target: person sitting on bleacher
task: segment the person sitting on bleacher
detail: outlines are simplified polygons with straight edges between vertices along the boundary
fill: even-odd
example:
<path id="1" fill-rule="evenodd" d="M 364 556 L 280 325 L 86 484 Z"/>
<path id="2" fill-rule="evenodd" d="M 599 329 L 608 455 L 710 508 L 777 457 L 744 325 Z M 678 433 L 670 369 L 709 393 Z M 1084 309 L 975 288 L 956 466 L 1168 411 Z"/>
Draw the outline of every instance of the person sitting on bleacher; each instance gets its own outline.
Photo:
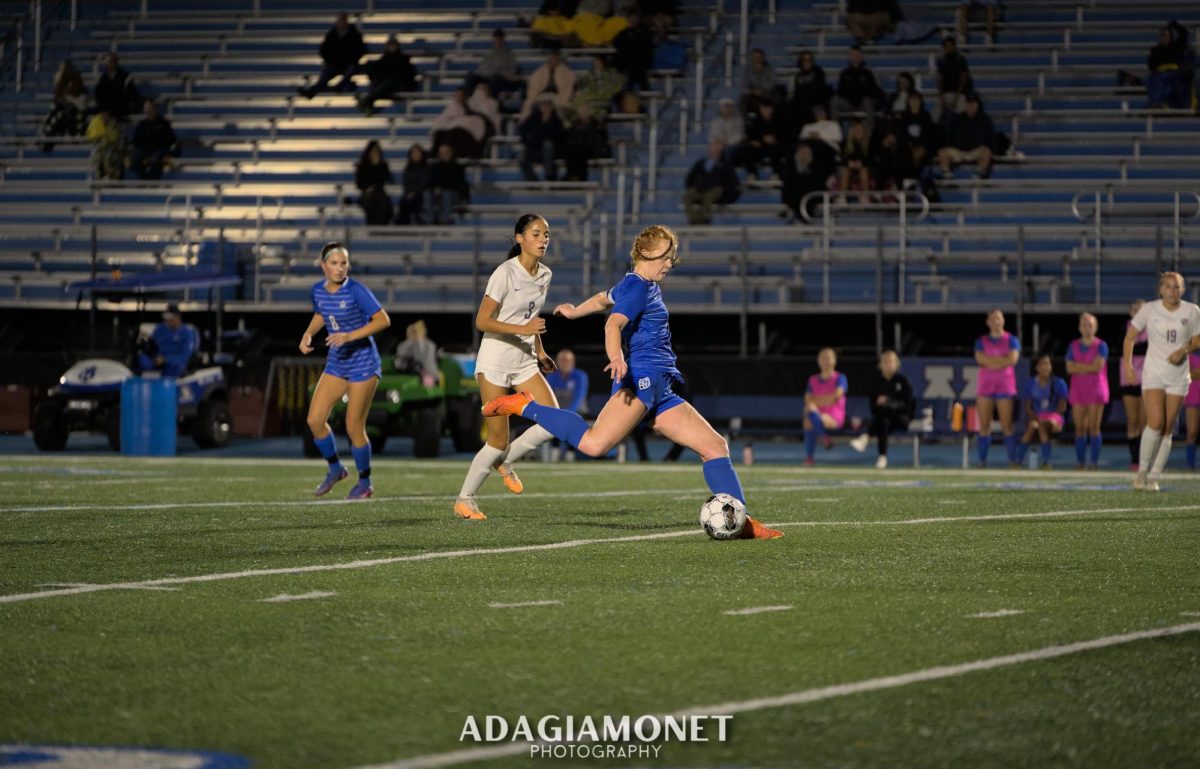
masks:
<path id="1" fill-rule="evenodd" d="M 991 170 L 996 133 L 991 119 L 980 103 L 978 94 L 971 92 L 965 96 L 965 112 L 951 116 L 946 128 L 945 145 L 939 151 L 938 155 L 943 175 L 948 176 L 952 174 L 952 168 L 958 164 L 972 162 L 977 163 L 977 171 L 980 178 L 989 178 Z"/>
<path id="2" fill-rule="evenodd" d="M 526 97 L 518 117 L 522 122 L 534 111 L 534 107 L 543 94 L 551 95 L 559 108 L 567 107 L 573 96 L 576 84 L 576 76 L 566 63 L 557 49 L 552 49 L 548 52 L 546 61 L 531 74 L 527 82 Z"/>
<path id="3" fill-rule="evenodd" d="M 772 172 L 778 174 L 778 170 L 794 142 L 795 132 L 789 120 L 771 99 L 767 99 L 758 103 L 755 111 L 751 112 L 746 125 L 746 135 L 738 149 L 734 152 L 735 164 L 744 166 L 749 177 L 753 178 L 757 176 L 758 164 L 766 161 Z"/>
<path id="4" fill-rule="evenodd" d="M 980 6 L 985 7 L 986 17 L 986 42 L 990 45 L 996 43 L 996 16 L 999 0 L 960 0 L 956 13 L 958 40 L 964 44 L 968 42 L 968 16 L 973 7 Z"/>
<path id="5" fill-rule="evenodd" d="M 710 127 L 708 134 L 709 142 L 718 141 L 724 146 L 725 159 L 732 162 L 732 153 L 743 140 L 745 135 L 745 122 L 733 99 L 726 97 L 719 100 L 719 110 Z"/>
<path id="6" fill-rule="evenodd" d="M 947 36 L 942 40 L 943 54 L 937 63 L 939 95 L 940 101 L 939 106 L 941 119 L 946 119 L 948 113 L 956 113 L 962 111 L 965 94 L 971 90 L 972 81 L 967 60 L 958 50 L 956 42 L 953 37 Z"/>
<path id="7" fill-rule="evenodd" d="M 1147 61 L 1149 72 L 1146 83 L 1147 99 L 1149 108 L 1187 109 L 1192 106 L 1191 68 L 1190 64 L 1186 30 L 1175 21 L 1160 30 L 1159 43 L 1151 49 Z"/>
<path id="8" fill-rule="evenodd" d="M 521 170 L 525 181 L 538 181 L 537 175 L 533 172 L 533 163 L 540 162 L 544 165 L 544 181 L 555 181 L 557 177 L 555 162 L 565 137 L 565 129 L 556 109 L 554 97 L 545 93 L 538 102 L 535 110 L 518 125 L 518 132 L 523 146 L 520 161 Z"/>
<path id="9" fill-rule="evenodd" d="M 886 99 L 886 113 L 891 117 L 902 114 L 907 111 L 909 96 L 916 91 L 915 83 L 911 74 L 907 72 L 900 72 L 896 78 L 896 90 Z"/>
<path id="10" fill-rule="evenodd" d="M 775 69 L 768 61 L 762 48 L 755 48 L 751 51 L 750 60 L 744 70 L 742 82 L 742 92 L 740 101 L 743 113 L 748 114 L 754 111 L 756 105 L 767 99 L 778 101 L 787 95 L 785 89 L 778 84 Z"/>
<path id="11" fill-rule="evenodd" d="M 866 128 L 863 118 L 855 118 L 851 122 L 842 150 L 838 184 L 839 196 L 839 203 L 845 203 L 847 192 L 855 185 L 859 191 L 859 202 L 866 204 L 871 190 L 871 182 L 874 169 L 874 158 L 872 154 L 871 137 Z"/>
<path id="12" fill-rule="evenodd" d="M 489 127 L 488 118 L 476 113 L 467 103 L 463 89 L 455 89 L 451 100 L 433 122 L 432 146 L 436 147 L 445 144 L 450 144 L 458 157 L 482 158 Z"/>
<path id="13" fill-rule="evenodd" d="M 653 64 L 654 54 L 654 35 L 646 18 L 632 20 L 630 26 L 617 35 L 613 42 L 615 52 L 612 62 L 612 67 L 626 76 L 626 89 L 630 91 L 649 90 L 648 73 Z"/>
<path id="14" fill-rule="evenodd" d="M 795 125 L 803 126 L 813 121 L 813 111 L 816 106 L 828 107 L 831 91 L 826 79 L 825 70 L 815 63 L 815 57 L 811 51 L 805 50 L 800 53 L 797 60 L 798 70 L 793 78 L 790 108 L 792 113 L 792 120 Z"/>
<path id="15" fill-rule="evenodd" d="M 887 468 L 888 438 L 890 432 L 904 429 L 913 418 L 916 402 L 911 384 L 900 371 L 900 359 L 893 350 L 885 350 L 879 358 L 878 373 L 873 376 L 869 388 L 869 406 L 872 414 L 868 430 L 850 441 L 850 446 L 860 453 L 866 450 L 871 436 L 876 436 L 878 444 L 878 455 L 875 465 L 877 469 Z"/>
<path id="16" fill-rule="evenodd" d="M 199 352 L 199 341 L 195 328 L 190 325 L 184 325 L 178 304 L 169 303 L 162 315 L 162 322 L 156 325 L 148 341 L 137 354 L 138 372 L 159 371 L 163 377 L 180 377 L 186 375 L 191 359 Z"/>
<path id="17" fill-rule="evenodd" d="M 805 125 L 801 129 L 799 137 L 802 140 L 818 140 L 824 143 L 835 154 L 840 152 L 843 138 L 842 128 L 839 122 L 828 117 L 826 109 L 823 105 L 815 105 L 814 110 L 813 121 Z"/>
<path id="18" fill-rule="evenodd" d="M 850 48 L 847 67 L 842 70 L 839 76 L 836 95 L 833 99 L 833 119 L 841 120 L 851 113 L 861 113 L 867 123 L 867 133 L 873 132 L 875 112 L 877 105 L 883 97 L 883 93 L 872 71 L 865 65 L 863 55 L 859 46 L 855 45 Z"/>
<path id="19" fill-rule="evenodd" d="M 358 99 L 358 108 L 368 116 L 373 114 L 375 101 L 382 98 L 392 98 L 396 93 L 412 92 L 417 90 L 418 73 L 408 56 L 404 54 L 395 35 L 388 35 L 384 53 L 377 59 L 367 64 L 366 68 L 370 81 L 370 88 L 366 95 Z"/>
<path id="20" fill-rule="evenodd" d="M 393 177 L 378 140 L 371 140 L 366 145 L 356 165 L 355 172 L 355 183 L 360 192 L 359 203 L 364 212 L 366 225 L 385 225 L 391 223 L 393 216 L 393 207 L 385 186 L 394 182 Z"/>
<path id="21" fill-rule="evenodd" d="M 491 138 L 500 132 L 502 119 L 500 105 L 497 99 L 493 97 L 490 87 L 486 82 L 478 82 L 464 104 L 468 111 L 482 117 L 485 122 L 485 135 L 483 141 L 484 145 Z"/>
<path id="22" fill-rule="evenodd" d="M 432 164 L 430 184 L 434 224 L 454 224 L 454 212 L 469 201 L 470 194 L 464 166 L 457 160 L 452 145 L 442 144 L 437 147 L 437 158 Z"/>
<path id="23" fill-rule="evenodd" d="M 575 14 L 571 19 L 574 36 L 582 47 L 595 47 L 608 46 L 619 33 L 629 26 L 629 19 L 622 15 L 612 15 L 612 0 L 580 0 Z"/>
<path id="24" fill-rule="evenodd" d="M 127 152 L 127 144 L 124 130 L 120 122 L 107 109 L 97 113 L 90 122 L 85 137 L 93 146 L 92 156 L 93 170 L 96 180 L 119 180 L 123 178 Z"/>
<path id="25" fill-rule="evenodd" d="M 492 34 L 492 47 L 484 54 L 478 67 L 466 76 L 464 87 L 467 93 L 474 94 L 478 83 L 487 83 L 491 94 L 499 101 L 506 93 L 519 93 L 526 87 L 520 76 L 520 69 L 516 58 L 511 49 L 507 47 L 504 28 L 496 28 Z"/>
<path id="26" fill-rule="evenodd" d="M 55 75 L 53 89 L 54 101 L 43 123 L 40 136 L 80 136 L 85 133 L 87 126 L 88 98 L 83 84 L 82 75 L 68 58 L 61 63 Z M 53 151 L 54 143 L 47 142 L 42 145 L 43 152 Z"/>
<path id="27" fill-rule="evenodd" d="M 119 66 L 119 59 L 116 53 L 109 52 L 105 58 L 105 68 L 101 73 L 95 87 L 95 99 L 97 112 L 107 112 L 118 121 L 124 121 L 127 116 L 142 110 L 143 100 L 135 82 L 128 72 Z"/>
<path id="28" fill-rule="evenodd" d="M 310 100 L 317 93 L 327 88 L 334 77 L 342 77 L 334 90 L 340 92 L 353 91 L 355 87 L 352 77 L 358 70 L 358 62 L 368 52 L 361 33 L 356 26 L 349 23 L 347 14 L 342 12 L 337 15 L 335 26 L 328 31 L 320 47 L 319 51 L 323 64 L 317 82 L 310 87 L 297 89 L 299 94 Z"/>
<path id="29" fill-rule="evenodd" d="M 593 159 L 610 157 L 611 151 L 605 119 L 603 115 L 592 115 L 587 104 L 580 104 L 572 117 L 571 124 L 565 128 L 564 140 L 561 154 L 565 163 L 565 181 L 588 181 L 588 162 Z"/>
<path id="30" fill-rule="evenodd" d="M 876 136 L 875 148 L 872 153 L 875 178 L 875 186 L 877 190 L 903 190 L 919 177 L 918 169 L 914 162 L 914 157 L 906 134 L 900 126 L 890 122 Z"/>
<path id="31" fill-rule="evenodd" d="M 591 115 L 604 119 L 611 110 L 613 98 L 623 89 L 624 78 L 616 71 L 608 67 L 606 57 L 600 53 L 592 56 L 592 70 L 577 79 L 574 94 L 565 111 L 565 116 L 572 121 L 582 106 L 586 106 Z"/>
<path id="32" fill-rule="evenodd" d="M 802 139 L 797 144 L 790 162 L 784 163 L 780 171 L 782 184 L 781 197 L 783 204 L 789 208 L 797 219 L 803 219 L 801 208 L 803 203 L 810 217 L 815 215 L 821 200 L 815 197 L 804 204 L 804 197 L 813 192 L 825 191 L 829 178 L 836 168 L 836 152 L 825 142 L 818 139 Z"/>
<path id="33" fill-rule="evenodd" d="M 421 225 L 426 223 L 425 213 L 433 208 L 431 198 L 430 188 L 432 169 L 425 151 L 421 145 L 415 144 L 410 147 L 402 177 L 403 191 L 397 210 L 397 224 L 406 225 L 414 224 Z"/>
<path id="34" fill-rule="evenodd" d="M 152 180 L 161 179 L 165 167 L 172 163 L 172 159 L 179 156 L 181 152 L 179 140 L 170 122 L 159 113 L 156 103 L 152 100 L 147 100 L 144 105 L 144 117 L 136 126 L 133 134 L 131 156 L 131 168 L 134 174 L 143 179 Z"/>
<path id="35" fill-rule="evenodd" d="M 908 95 L 908 106 L 905 112 L 897 117 L 897 121 L 904 131 L 912 152 L 914 166 L 918 169 L 923 168 L 932 156 L 936 154 L 940 148 L 940 132 L 926 108 L 922 94 L 914 91 Z"/>
<path id="36" fill-rule="evenodd" d="M 897 0 L 848 0 L 847 6 L 846 23 L 847 29 L 859 44 L 872 43 L 884 35 L 895 30 L 897 20 L 902 17 Z"/>
<path id="37" fill-rule="evenodd" d="M 682 199 L 690 225 L 711 224 L 713 206 L 733 203 L 740 195 L 741 187 L 734 168 L 723 159 L 723 145 L 717 141 L 710 141 L 707 156 L 696 161 L 690 169 L 685 181 L 685 189 Z"/>
<path id="38" fill-rule="evenodd" d="M 393 364 L 396 372 L 417 374 L 420 378 L 423 386 L 430 387 L 437 385 L 443 378 L 438 363 L 438 348 L 436 343 L 427 337 L 427 327 L 423 320 L 417 320 L 406 327 L 405 341 L 401 342 L 396 348 Z"/>

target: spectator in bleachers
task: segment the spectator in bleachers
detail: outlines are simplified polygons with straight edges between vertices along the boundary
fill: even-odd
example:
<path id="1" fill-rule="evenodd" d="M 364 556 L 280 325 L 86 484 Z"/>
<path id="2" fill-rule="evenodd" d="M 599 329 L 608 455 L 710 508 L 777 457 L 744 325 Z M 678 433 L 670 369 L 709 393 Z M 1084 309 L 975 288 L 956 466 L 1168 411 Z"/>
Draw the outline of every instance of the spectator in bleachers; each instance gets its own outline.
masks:
<path id="1" fill-rule="evenodd" d="M 450 144 L 458 157 L 478 158 L 482 156 L 489 127 L 488 118 L 474 112 L 467 103 L 462 88 L 454 90 L 452 98 L 433 122 L 432 146 L 437 147 L 443 144 Z"/>
<path id="2" fill-rule="evenodd" d="M 645 20 L 637 20 L 616 36 L 613 42 L 615 52 L 612 62 L 612 67 L 626 76 L 626 90 L 649 90 L 648 73 L 652 66 L 654 57 L 654 35 Z"/>
<path id="3" fill-rule="evenodd" d="M 394 369 L 398 372 L 416 374 L 421 378 L 422 386 L 433 387 L 441 381 L 442 376 L 438 363 L 438 348 L 436 343 L 427 337 L 427 327 L 423 320 L 417 320 L 406 327 L 405 340 L 397 346 L 393 362 Z"/>
<path id="4" fill-rule="evenodd" d="M 669 26 L 656 22 L 651 22 L 651 28 L 654 33 L 654 45 L 652 65 L 652 69 L 656 70 L 682 73 L 687 63 L 688 49 L 684 44 L 672 38 L 672 31 Z"/>
<path id="5" fill-rule="evenodd" d="M 900 359 L 893 350 L 885 350 L 880 357 L 877 372 L 870 383 L 868 400 L 872 418 L 867 431 L 850 441 L 850 446 L 860 453 L 866 450 L 872 435 L 877 438 L 878 454 L 875 466 L 879 470 L 887 467 L 888 439 L 890 432 L 906 428 L 914 414 L 916 403 L 911 383 L 900 371 Z"/>
<path id="6" fill-rule="evenodd" d="M 574 94 L 565 111 L 566 118 L 573 120 L 582 107 L 586 107 L 590 115 L 604 119 L 612 108 L 612 101 L 623 88 L 624 78 L 616 71 L 608 67 L 605 55 L 596 54 L 592 58 L 592 69 L 577 79 Z"/>
<path id="7" fill-rule="evenodd" d="M 164 167 L 171 166 L 173 158 L 177 157 L 182 153 L 179 140 L 170 122 L 159 113 L 156 103 L 152 100 L 147 100 L 144 104 L 144 117 L 135 127 L 132 140 L 131 159 L 131 168 L 134 174 L 143 179 L 156 180 L 162 178 Z"/>
<path id="8" fill-rule="evenodd" d="M 964 96 L 972 90 L 972 81 L 967 60 L 958 50 L 956 42 L 953 37 L 947 36 L 942 41 L 943 54 L 939 59 L 937 65 L 938 74 L 939 108 L 940 118 L 944 120 L 948 114 L 962 112 Z"/>
<path id="9" fill-rule="evenodd" d="M 793 78 L 791 98 L 791 108 L 793 124 L 801 127 L 813 121 L 813 109 L 819 105 L 828 108 L 831 90 L 826 80 L 825 70 L 815 63 L 815 57 L 811 51 L 805 50 L 799 54 L 797 62 L 798 70 Z"/>
<path id="10" fill-rule="evenodd" d="M 840 151 L 843 139 L 843 131 L 839 122 L 828 117 L 826 108 L 822 105 L 816 105 L 814 109 L 814 120 L 801 128 L 800 135 L 800 140 L 820 140 L 836 154 Z"/>
<path id="11" fill-rule="evenodd" d="M 873 130 L 875 110 L 883 95 L 873 72 L 865 65 L 863 55 L 859 45 L 851 46 L 848 57 L 848 66 L 840 72 L 836 96 L 832 100 L 834 118 L 840 120 L 852 113 L 862 113 L 866 120 L 868 134 Z"/>
<path id="12" fill-rule="evenodd" d="M 565 108 L 573 97 L 576 84 L 576 76 L 564 60 L 557 49 L 552 49 L 548 52 L 546 61 L 531 74 L 527 82 L 526 97 L 518 117 L 522 122 L 534 111 L 534 107 L 545 93 L 552 96 L 558 108 Z"/>
<path id="13" fill-rule="evenodd" d="M 848 30 L 859 44 L 873 43 L 885 34 L 895 31 L 896 21 L 902 17 L 897 0 L 848 0 L 846 24 Z"/>
<path id="14" fill-rule="evenodd" d="M 915 83 L 911 74 L 907 72 L 902 72 L 897 75 L 896 82 L 896 90 L 887 98 L 887 108 L 886 112 L 890 115 L 901 115 L 907 111 L 909 96 L 916 91 Z"/>
<path id="15" fill-rule="evenodd" d="M 562 155 L 566 167 L 565 174 L 565 181 L 587 181 L 589 160 L 609 157 L 611 153 L 607 131 L 606 122 L 602 116 L 591 114 L 589 107 L 585 104 L 581 104 L 573 117 L 570 125 L 565 128 Z"/>
<path id="16" fill-rule="evenodd" d="M 744 113 L 748 114 L 754 111 L 755 106 L 765 100 L 780 101 L 787 94 L 778 82 L 774 67 L 770 64 L 763 49 L 755 48 L 751 51 L 750 60 L 744 70 L 742 81 L 741 105 Z"/>
<path id="17" fill-rule="evenodd" d="M 403 225 L 417 224 L 421 225 L 426 223 L 426 214 L 433 209 L 430 188 L 432 169 L 425 151 L 421 145 L 415 144 L 410 147 L 402 176 L 403 192 L 397 208 L 397 223 Z"/>
<path id="18" fill-rule="evenodd" d="M 355 25 L 349 23 L 347 14 L 342 12 L 337 15 L 334 27 L 328 31 L 320 47 L 319 52 L 323 65 L 316 83 L 306 88 L 299 88 L 297 92 L 310 100 L 318 92 L 326 89 L 333 78 L 340 76 L 340 80 L 335 90 L 339 92 L 353 91 L 355 87 L 352 77 L 358 71 L 360 59 L 367 54 L 367 49 L 360 31 Z"/>
<path id="19" fill-rule="evenodd" d="M 395 35 L 388 35 L 384 53 L 377 59 L 368 63 L 365 68 L 370 80 L 370 88 L 366 94 L 358 99 L 358 108 L 368 116 L 373 114 L 375 101 L 382 98 L 392 98 L 396 93 L 412 92 L 418 89 L 417 80 L 419 74 L 409 57 L 403 52 Z"/>
<path id="20" fill-rule="evenodd" d="M 996 40 L 996 16 L 999 0 L 961 0 L 956 12 L 958 40 L 963 43 L 968 42 L 968 16 L 974 7 L 982 6 L 985 10 L 986 16 L 986 42 L 993 45 Z"/>
<path id="21" fill-rule="evenodd" d="M 689 224 L 694 225 L 711 223 L 713 206 L 732 203 L 740 196 L 741 188 L 737 175 L 732 166 L 723 157 L 724 146 L 719 141 L 710 141 L 706 157 L 696 161 L 688 172 L 685 182 L 685 189 L 682 198 Z"/>
<path id="22" fill-rule="evenodd" d="M 490 86 L 485 82 L 479 82 L 465 103 L 467 110 L 485 119 L 485 141 L 493 136 L 499 134 L 501 127 L 501 109 L 498 100 L 492 96 Z"/>
<path id="23" fill-rule="evenodd" d="M 923 96 L 918 92 L 909 93 L 907 110 L 897 118 L 906 135 L 912 152 L 914 166 L 918 169 L 923 168 L 929 160 L 940 148 L 939 130 L 925 106 Z"/>
<path id="24" fill-rule="evenodd" d="M 536 109 L 518 125 L 518 132 L 523 146 L 520 165 L 524 179 L 528 181 L 538 181 L 537 175 L 533 172 L 533 163 L 538 162 L 544 164 L 544 181 L 556 181 L 557 173 L 555 163 L 563 143 L 565 132 L 564 126 L 557 112 L 553 95 L 545 94 L 538 100 Z"/>
<path id="25" fill-rule="evenodd" d="M 438 157 L 432 164 L 430 186 L 434 224 L 453 224 L 455 213 L 469 201 L 469 187 L 463 165 L 456 159 L 452 145 L 442 144 L 437 147 Z"/>
<path id="26" fill-rule="evenodd" d="M 581 47 L 598 47 L 610 45 L 614 38 L 629 25 L 629 19 L 622 15 L 613 15 L 611 0 L 580 0 L 575 15 L 571 18 L 573 34 Z"/>
<path id="27" fill-rule="evenodd" d="M 94 92 L 97 112 L 107 112 L 118 121 L 124 121 L 127 116 L 139 112 L 144 101 L 134 80 L 124 68 L 120 67 L 117 54 L 109 52 L 105 57 L 105 65 L 96 84 Z"/>
<path id="28" fill-rule="evenodd" d="M 530 46 L 556 49 L 572 42 L 573 32 L 572 18 L 578 5 L 578 0 L 544 0 L 531 24 L 530 33 Z"/>
<path id="29" fill-rule="evenodd" d="M 41 133 L 42 137 L 59 136 L 81 136 L 86 132 L 87 126 L 88 98 L 83 84 L 82 75 L 69 59 L 60 64 L 54 78 L 53 91 L 54 101 L 43 123 Z M 42 145 L 43 151 L 48 152 L 53 151 L 54 143 L 47 142 Z"/>
<path id="30" fill-rule="evenodd" d="M 766 162 L 773 173 L 777 174 L 779 168 L 791 147 L 794 137 L 790 123 L 772 100 L 766 99 L 758 103 L 756 110 L 750 113 L 746 126 L 745 138 L 734 154 L 736 164 L 744 167 L 750 177 L 756 177 L 759 163 Z"/>
<path id="31" fill-rule="evenodd" d="M 93 169 L 96 179 L 118 180 L 123 178 L 127 154 L 127 143 L 122 125 L 111 112 L 104 110 L 97 113 L 90 122 L 85 137 L 93 146 L 92 157 Z"/>
<path id="32" fill-rule="evenodd" d="M 498 27 L 492 34 L 492 46 L 483 57 L 478 67 L 466 77 L 464 86 L 467 93 L 474 94 L 476 85 L 480 82 L 487 83 L 491 94 L 499 101 L 506 93 L 520 93 L 524 88 L 524 82 L 520 77 L 520 67 L 512 50 L 507 46 L 504 29 Z"/>
<path id="33" fill-rule="evenodd" d="M 1160 30 L 1159 43 L 1151 49 L 1147 62 L 1149 72 L 1146 83 L 1147 99 L 1149 108 L 1187 109 L 1191 107 L 1191 69 L 1185 31 L 1181 26 L 1182 35 L 1169 25 Z"/>
<path id="34" fill-rule="evenodd" d="M 842 148 L 838 185 L 840 193 L 839 202 L 845 202 L 847 192 L 853 187 L 859 189 L 859 203 L 867 203 L 871 188 L 871 180 L 874 167 L 874 159 L 871 152 L 871 138 L 866 129 L 865 121 L 860 118 L 853 118 Z"/>
<path id="35" fill-rule="evenodd" d="M 720 99 L 718 114 L 712 122 L 708 135 L 709 142 L 720 141 L 725 148 L 725 159 L 731 161 L 733 151 L 743 140 L 745 136 L 745 122 L 733 99 L 727 97 Z"/>
<path id="36" fill-rule="evenodd" d="M 872 154 L 875 174 L 875 189 L 880 190 L 902 190 L 908 187 L 912 181 L 918 178 L 918 171 L 907 136 L 901 127 L 889 122 L 878 135 L 876 146 Z"/>
<path id="37" fill-rule="evenodd" d="M 835 151 L 824 141 L 817 139 L 802 139 L 796 146 L 791 162 L 783 164 L 781 171 L 782 189 L 782 202 L 792 211 L 796 218 L 803 218 L 801 207 L 803 198 L 810 193 L 826 190 L 829 178 L 837 167 Z M 812 199 L 806 205 L 810 217 L 815 215 L 820 200 Z"/>
<path id="38" fill-rule="evenodd" d="M 367 225 L 385 225 L 392 223 L 394 211 L 392 203 L 385 186 L 395 182 L 378 140 L 372 140 L 367 143 L 356 164 L 355 173 L 355 183 L 360 192 L 359 203 L 364 212 Z"/>
<path id="39" fill-rule="evenodd" d="M 977 171 L 980 178 L 989 178 L 991 171 L 996 134 L 991 118 L 983 108 L 978 97 L 974 92 L 966 94 L 963 113 L 952 115 L 946 127 L 945 144 L 938 152 L 939 162 L 944 175 L 950 175 L 954 166 L 963 163 L 973 162 L 977 164 Z"/>

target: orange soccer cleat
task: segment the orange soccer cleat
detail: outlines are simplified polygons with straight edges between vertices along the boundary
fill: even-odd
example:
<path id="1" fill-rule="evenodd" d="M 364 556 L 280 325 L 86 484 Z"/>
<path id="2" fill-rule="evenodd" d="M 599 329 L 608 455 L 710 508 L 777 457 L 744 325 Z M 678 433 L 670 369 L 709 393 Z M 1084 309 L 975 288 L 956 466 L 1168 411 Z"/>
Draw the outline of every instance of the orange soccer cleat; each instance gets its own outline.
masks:
<path id="1" fill-rule="evenodd" d="M 784 533 L 778 530 L 770 528 L 748 516 L 739 538 L 750 539 L 771 539 L 784 537 Z"/>
<path id="2" fill-rule="evenodd" d="M 512 493 L 518 495 L 522 493 L 524 489 L 523 484 L 515 472 L 510 464 L 504 463 L 497 469 L 506 488 Z"/>
<path id="3" fill-rule="evenodd" d="M 454 513 L 460 518 L 470 520 L 486 520 L 487 516 L 480 510 L 474 497 L 460 497 L 456 501 L 453 507 Z"/>
<path id="4" fill-rule="evenodd" d="M 484 417 L 521 415 L 527 405 L 533 402 L 533 396 L 527 392 L 519 392 L 509 395 L 501 396 L 491 400 L 482 407 L 482 413 Z"/>

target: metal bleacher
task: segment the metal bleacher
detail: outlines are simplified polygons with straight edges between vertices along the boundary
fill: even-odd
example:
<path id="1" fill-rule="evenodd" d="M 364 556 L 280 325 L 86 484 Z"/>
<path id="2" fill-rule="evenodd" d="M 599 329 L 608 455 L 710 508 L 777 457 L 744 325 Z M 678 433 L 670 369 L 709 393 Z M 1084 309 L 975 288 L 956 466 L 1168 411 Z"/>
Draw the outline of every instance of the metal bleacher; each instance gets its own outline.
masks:
<path id="1" fill-rule="evenodd" d="M 938 183 L 939 203 L 911 194 L 862 206 L 825 196 L 812 220 L 787 218 L 775 180 L 748 180 L 740 201 L 718 210 L 712 226 L 687 226 L 679 199 L 687 169 L 702 153 L 719 98 L 738 95 L 744 48 L 761 47 L 787 82 L 798 50 L 810 49 L 834 81 L 850 41 L 838 3 L 778 2 L 754 5 L 743 37 L 733 3 L 684 2 L 675 36 L 692 54 L 683 71 L 655 73 L 645 115 L 610 122 L 614 158 L 597 162 L 587 183 L 523 183 L 510 136 L 499 136 L 483 160 L 471 163 L 472 202 L 454 227 L 366 227 L 354 198 L 353 163 L 367 140 L 379 140 L 397 178 L 409 145 L 428 142 L 432 121 L 487 47 L 491 30 L 502 26 L 526 73 L 544 58 L 517 23 L 537 8 L 520 2 L 428 10 L 410 2 L 291 0 L 126 0 L 75 4 L 77 20 L 50 19 L 36 70 L 28 42 L 19 91 L 10 58 L 0 85 L 6 116 L 0 135 L 0 305 L 72 306 L 65 285 L 98 272 L 187 269 L 197 243 L 221 240 L 235 247 L 243 286 L 229 297 L 234 308 L 289 311 L 302 307 L 320 245 L 333 237 L 351 242 L 356 274 L 390 301 L 418 310 L 471 310 L 517 216 L 530 209 L 547 215 L 554 232 L 550 256 L 559 297 L 582 296 L 615 278 L 632 232 L 653 221 L 671 224 L 681 234 L 683 262 L 663 288 L 676 313 L 920 312 L 934 307 L 964 309 L 1018 303 L 1050 312 L 1116 308 L 1151 290 L 1153 270 L 1188 265 L 1200 226 L 1200 118 L 1188 113 L 1146 109 L 1144 91 L 1115 85 L 1118 68 L 1141 75 L 1158 26 L 1173 17 L 1192 30 L 1200 21 L 1195 3 L 1169 0 L 1148 6 L 1135 0 L 1007 0 L 997 44 L 986 44 L 977 30 L 963 48 L 988 111 L 1014 144 L 987 180 L 964 168 Z M 159 99 L 186 147 L 178 169 L 159 182 L 94 180 L 86 143 L 57 137 L 53 152 L 45 153 L 37 131 L 50 103 L 52 72 L 62 58 L 73 58 L 92 85 L 101 55 L 111 50 L 146 90 Z M 394 32 L 423 75 L 420 90 L 366 118 L 348 94 L 294 95 L 319 69 L 315 51 L 335 12 L 346 9 L 374 52 Z M 935 88 L 937 37 L 925 44 L 901 46 L 886 38 L 866 50 L 867 62 L 888 90 L 898 72 L 912 72 L 924 92 Z M 952 30 L 956 1 L 904 2 L 908 17 Z M 571 67 L 586 68 L 585 52 L 567 52 Z"/>

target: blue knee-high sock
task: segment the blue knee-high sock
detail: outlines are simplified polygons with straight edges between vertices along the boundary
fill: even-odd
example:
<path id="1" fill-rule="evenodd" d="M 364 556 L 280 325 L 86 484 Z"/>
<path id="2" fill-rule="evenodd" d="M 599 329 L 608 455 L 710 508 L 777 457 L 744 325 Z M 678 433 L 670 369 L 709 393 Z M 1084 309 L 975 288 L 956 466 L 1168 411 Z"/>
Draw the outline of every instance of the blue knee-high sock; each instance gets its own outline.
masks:
<path id="1" fill-rule="evenodd" d="M 1186 447 L 1186 462 L 1189 470 L 1196 470 L 1196 456 L 1197 448 L 1196 444 L 1188 444 Z"/>
<path id="2" fill-rule="evenodd" d="M 978 459 L 981 464 L 986 464 L 989 450 L 992 440 L 991 435 L 980 435 L 978 438 L 977 449 Z"/>
<path id="3" fill-rule="evenodd" d="M 360 479 L 369 479 L 371 471 L 370 465 L 372 452 L 370 443 L 369 442 L 361 446 L 351 446 L 351 450 Z"/>
<path id="4" fill-rule="evenodd" d="M 814 455 L 817 444 L 821 437 L 826 434 L 826 430 L 820 417 L 809 414 L 809 420 L 811 427 L 805 430 L 805 447 L 806 457 L 811 459 Z"/>
<path id="5" fill-rule="evenodd" d="M 1090 439 L 1090 463 L 1094 465 L 1098 464 L 1098 460 L 1102 449 L 1102 436 L 1098 435 L 1093 435 Z"/>
<path id="6" fill-rule="evenodd" d="M 1018 445 L 1017 454 L 1017 462 L 1023 465 L 1026 459 L 1031 445 L 1023 441 Z"/>
<path id="7" fill-rule="evenodd" d="M 703 463 L 703 474 L 708 487 L 714 494 L 723 493 L 728 494 L 740 500 L 745 504 L 746 500 L 740 481 L 732 465 L 729 457 L 719 457 Z"/>
<path id="8" fill-rule="evenodd" d="M 342 466 L 337 452 L 336 441 L 332 430 L 326 437 L 319 439 L 314 439 L 314 442 L 321 454 L 326 460 L 332 469 Z"/>
<path id="9" fill-rule="evenodd" d="M 1087 443 L 1088 439 L 1086 435 L 1082 434 L 1077 434 L 1075 440 L 1075 449 L 1077 460 L 1077 464 L 1084 465 L 1086 460 Z"/>
<path id="10" fill-rule="evenodd" d="M 1049 440 L 1040 444 L 1040 456 L 1042 464 L 1050 464 L 1052 453 L 1052 444 Z"/>
<path id="11" fill-rule="evenodd" d="M 1018 462 L 1017 446 L 1019 442 L 1019 438 L 1014 435 L 1004 436 L 1004 441 L 1007 457 L 1010 464 Z"/>
<path id="12" fill-rule="evenodd" d="M 561 441 L 565 442 L 576 448 L 588 427 L 585 421 L 575 412 L 534 402 L 527 405 L 521 415 L 532 420 Z"/>

